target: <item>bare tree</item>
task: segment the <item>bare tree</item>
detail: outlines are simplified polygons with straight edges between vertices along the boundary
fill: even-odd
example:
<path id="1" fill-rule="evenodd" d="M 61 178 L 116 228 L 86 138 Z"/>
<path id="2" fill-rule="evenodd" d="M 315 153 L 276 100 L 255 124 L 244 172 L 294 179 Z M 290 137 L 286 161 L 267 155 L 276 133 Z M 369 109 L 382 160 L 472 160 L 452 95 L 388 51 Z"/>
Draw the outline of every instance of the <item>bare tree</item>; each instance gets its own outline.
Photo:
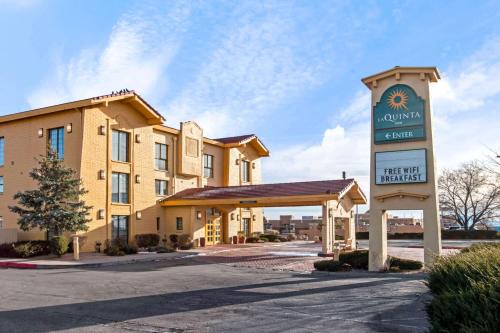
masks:
<path id="1" fill-rule="evenodd" d="M 485 164 L 478 161 L 474 161 L 462 165 L 461 167 L 455 170 L 444 170 L 439 180 L 438 184 L 441 210 L 447 215 L 453 216 L 458 223 L 466 230 L 470 230 L 477 224 L 484 224 L 500 217 L 500 176 L 487 167 Z"/>

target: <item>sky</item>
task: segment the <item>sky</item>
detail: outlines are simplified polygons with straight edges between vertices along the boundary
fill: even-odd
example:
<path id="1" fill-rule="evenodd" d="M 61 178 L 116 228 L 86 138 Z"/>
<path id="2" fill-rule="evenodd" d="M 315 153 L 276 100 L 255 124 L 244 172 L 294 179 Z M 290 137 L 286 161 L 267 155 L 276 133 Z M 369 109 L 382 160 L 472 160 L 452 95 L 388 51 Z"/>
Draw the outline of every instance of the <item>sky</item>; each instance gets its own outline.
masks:
<path id="1" fill-rule="evenodd" d="M 496 1 L 292 1 L 136 1 L 0 0 L 0 81 L 1 115 L 109 93 L 114 90 L 133 89 L 165 116 L 167 125 L 179 128 L 179 121 L 194 120 L 203 127 L 205 136 L 213 138 L 251 133 L 257 134 L 272 153 L 263 162 L 263 182 L 339 179 L 343 171 L 360 182 L 365 194 L 369 189 L 370 94 L 360 79 L 395 66 L 437 66 L 443 78 L 431 86 L 437 169 L 458 167 L 461 163 L 475 159 L 483 159 L 500 149 L 500 4 Z M 320 215 L 319 207 L 265 209 L 266 216 L 273 218 L 281 214 Z"/>

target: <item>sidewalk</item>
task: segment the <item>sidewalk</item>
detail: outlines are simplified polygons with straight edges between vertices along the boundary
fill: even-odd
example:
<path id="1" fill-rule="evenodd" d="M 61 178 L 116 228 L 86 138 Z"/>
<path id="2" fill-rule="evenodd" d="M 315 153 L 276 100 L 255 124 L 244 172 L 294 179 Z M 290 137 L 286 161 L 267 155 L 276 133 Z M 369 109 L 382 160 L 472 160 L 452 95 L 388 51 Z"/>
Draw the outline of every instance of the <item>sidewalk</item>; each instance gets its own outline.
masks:
<path id="1" fill-rule="evenodd" d="M 36 269 L 58 269 L 67 268 L 90 267 L 97 267 L 117 265 L 127 264 L 139 262 L 144 262 L 170 260 L 180 259 L 198 255 L 198 252 L 183 252 L 163 253 L 156 253 L 142 252 L 133 255 L 119 256 L 110 256 L 100 253 L 80 253 L 80 261 L 74 261 L 72 253 L 66 254 L 59 258 L 56 256 L 45 256 L 33 258 L 0 258 L 0 268 L 13 268 Z"/>

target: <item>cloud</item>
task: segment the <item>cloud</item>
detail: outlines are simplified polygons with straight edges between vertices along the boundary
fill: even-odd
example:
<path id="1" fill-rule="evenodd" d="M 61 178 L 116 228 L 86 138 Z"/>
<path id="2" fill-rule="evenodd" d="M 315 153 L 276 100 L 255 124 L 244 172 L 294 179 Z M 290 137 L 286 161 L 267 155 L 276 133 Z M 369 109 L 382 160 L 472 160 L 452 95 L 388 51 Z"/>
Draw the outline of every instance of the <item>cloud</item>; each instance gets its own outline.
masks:
<path id="1" fill-rule="evenodd" d="M 299 54 L 294 32 L 295 27 L 293 19 L 284 14 L 289 9 L 265 7 L 247 11 L 224 28 L 224 32 L 219 32 L 219 39 L 204 65 L 192 83 L 188 85 L 178 97 L 169 103 L 166 108 L 170 121 L 174 122 L 189 119 L 197 120 L 208 135 L 224 135 L 224 129 L 238 128 L 238 132 L 245 128 L 249 113 L 254 117 L 272 109 L 301 90 L 318 82 L 318 60 L 313 51 Z M 304 61 L 306 56 L 310 57 L 309 61 Z"/>
<path id="2" fill-rule="evenodd" d="M 39 107 L 109 93 L 114 90 L 125 88 L 134 89 L 147 97 L 159 93 L 158 86 L 164 84 L 162 74 L 175 55 L 180 45 L 182 35 L 189 22 L 190 8 L 181 2 L 177 2 L 164 10 L 156 9 L 153 13 L 152 9 L 144 8 L 137 9 L 122 16 L 113 28 L 106 46 L 101 50 L 89 48 L 81 51 L 79 55 L 66 62 L 57 64 L 55 72 L 47 77 L 42 84 L 29 95 L 28 100 L 31 107 Z"/>

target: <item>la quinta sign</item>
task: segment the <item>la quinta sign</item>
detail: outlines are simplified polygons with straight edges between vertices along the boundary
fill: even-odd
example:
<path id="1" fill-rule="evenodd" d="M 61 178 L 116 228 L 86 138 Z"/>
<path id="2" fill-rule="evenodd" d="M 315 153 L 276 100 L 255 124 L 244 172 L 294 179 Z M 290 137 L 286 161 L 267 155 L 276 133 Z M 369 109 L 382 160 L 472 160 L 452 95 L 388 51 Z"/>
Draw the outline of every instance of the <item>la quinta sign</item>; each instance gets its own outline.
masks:
<path id="1" fill-rule="evenodd" d="M 415 92 L 412 88 L 404 84 L 397 84 L 388 88 L 383 94 L 380 100 L 374 108 L 374 114 L 373 119 L 375 140 L 375 144 L 384 143 L 421 140 L 425 140 L 425 108 L 424 101 Z"/>

